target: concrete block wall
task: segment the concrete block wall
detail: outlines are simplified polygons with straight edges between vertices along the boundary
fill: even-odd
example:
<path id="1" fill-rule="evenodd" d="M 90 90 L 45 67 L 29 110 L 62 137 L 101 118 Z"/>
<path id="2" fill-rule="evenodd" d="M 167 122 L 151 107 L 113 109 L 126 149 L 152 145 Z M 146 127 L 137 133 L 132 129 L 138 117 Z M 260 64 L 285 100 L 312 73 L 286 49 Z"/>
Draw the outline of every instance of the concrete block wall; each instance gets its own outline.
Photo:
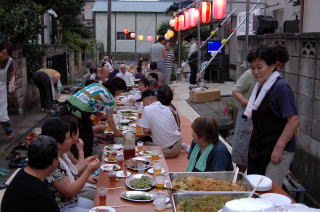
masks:
<path id="1" fill-rule="evenodd" d="M 304 33 L 302 34 L 274 34 L 259 36 L 250 36 L 249 49 L 255 48 L 260 45 L 266 45 L 271 46 L 277 43 L 281 43 L 287 47 L 290 57 L 288 62 L 282 75 L 291 87 L 295 96 L 296 103 L 299 113 L 300 120 L 299 125 L 299 131 L 297 137 L 297 149 L 291 169 L 295 175 L 302 183 L 306 187 L 307 191 L 316 201 L 320 203 L 320 183 L 316 183 L 320 178 L 320 33 Z M 243 54 L 244 36 L 238 36 L 237 63 L 241 64 L 245 57 Z M 243 71 L 237 66 L 237 76 L 239 77 Z"/>

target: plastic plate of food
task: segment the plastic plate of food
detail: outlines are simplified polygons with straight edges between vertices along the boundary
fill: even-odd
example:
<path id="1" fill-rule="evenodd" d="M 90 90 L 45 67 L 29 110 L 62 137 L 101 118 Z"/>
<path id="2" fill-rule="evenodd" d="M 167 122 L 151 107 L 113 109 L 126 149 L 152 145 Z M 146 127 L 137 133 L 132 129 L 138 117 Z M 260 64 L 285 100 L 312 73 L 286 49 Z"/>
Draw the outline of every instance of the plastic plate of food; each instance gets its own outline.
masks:
<path id="1" fill-rule="evenodd" d="M 151 160 L 143 157 L 136 157 L 126 161 L 125 163 L 126 167 L 132 170 L 138 171 L 138 164 L 140 163 L 144 163 L 145 165 L 145 169 L 147 169 L 151 168 L 152 162 Z"/>
<path id="2" fill-rule="evenodd" d="M 113 148 L 119 150 L 123 148 L 123 145 L 121 144 L 108 144 L 105 146 L 106 147 L 104 148 L 109 150 Z"/>
<path id="3" fill-rule="evenodd" d="M 121 178 L 123 178 L 128 177 L 132 175 L 132 173 L 128 171 L 127 170 L 125 174 L 123 170 L 120 171 L 117 171 L 116 176 L 116 177 Z"/>
<path id="4" fill-rule="evenodd" d="M 104 158 L 104 161 L 107 162 L 112 163 L 116 163 L 117 161 L 117 157 L 115 156 L 108 156 Z"/>
<path id="5" fill-rule="evenodd" d="M 151 156 L 152 154 L 152 152 L 148 150 L 144 150 L 146 151 L 139 152 L 139 155 L 144 156 Z"/>
<path id="6" fill-rule="evenodd" d="M 125 182 L 128 188 L 133 189 L 131 190 L 141 191 L 145 191 L 151 189 L 154 185 L 155 183 L 153 177 L 150 176 L 145 174 L 136 174 L 128 177 Z"/>
<path id="7" fill-rule="evenodd" d="M 151 168 L 147 170 L 148 173 L 153 174 L 153 168 Z M 161 171 L 162 174 L 165 173 L 165 169 L 163 167 Z"/>
<path id="8" fill-rule="evenodd" d="M 125 191 L 120 194 L 121 198 L 125 199 L 126 200 L 137 202 L 149 202 L 154 200 L 154 196 L 151 193 L 142 191 Z"/>
<path id="9" fill-rule="evenodd" d="M 115 170 L 116 171 L 121 169 L 121 167 L 119 165 L 115 164 L 103 164 L 105 165 L 101 165 L 100 168 L 100 169 L 104 171 L 108 171 Z"/>

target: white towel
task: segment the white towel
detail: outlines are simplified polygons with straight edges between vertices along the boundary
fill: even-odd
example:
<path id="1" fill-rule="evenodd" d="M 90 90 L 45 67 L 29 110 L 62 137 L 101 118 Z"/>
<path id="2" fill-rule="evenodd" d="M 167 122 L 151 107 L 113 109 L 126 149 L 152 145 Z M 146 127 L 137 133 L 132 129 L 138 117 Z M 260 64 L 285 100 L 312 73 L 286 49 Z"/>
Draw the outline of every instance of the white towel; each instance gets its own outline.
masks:
<path id="1" fill-rule="evenodd" d="M 247 106 L 244 112 L 244 115 L 248 118 L 246 119 L 251 119 L 252 115 L 252 110 L 257 110 L 265 96 L 271 88 L 277 79 L 280 75 L 277 71 L 274 71 L 272 74 L 262 86 L 261 90 L 257 98 L 256 97 L 258 90 L 258 88 L 262 85 L 258 82 L 257 82 L 251 95 Z"/>

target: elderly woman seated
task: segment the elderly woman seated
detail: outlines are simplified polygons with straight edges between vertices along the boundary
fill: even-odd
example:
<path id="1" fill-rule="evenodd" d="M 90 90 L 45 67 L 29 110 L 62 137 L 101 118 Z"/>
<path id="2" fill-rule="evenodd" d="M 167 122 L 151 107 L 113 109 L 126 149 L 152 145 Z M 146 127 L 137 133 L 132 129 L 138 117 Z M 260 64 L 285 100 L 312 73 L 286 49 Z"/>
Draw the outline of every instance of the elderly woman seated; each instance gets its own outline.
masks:
<path id="1" fill-rule="evenodd" d="M 188 157 L 189 161 L 186 171 L 189 172 L 194 172 L 217 171 L 229 171 L 234 169 L 231 162 L 231 156 L 227 149 L 225 145 L 219 141 L 218 129 L 216 121 L 214 119 L 206 117 L 200 117 L 195 119 L 191 126 L 193 131 L 192 134 L 194 140 L 192 142 Z"/>

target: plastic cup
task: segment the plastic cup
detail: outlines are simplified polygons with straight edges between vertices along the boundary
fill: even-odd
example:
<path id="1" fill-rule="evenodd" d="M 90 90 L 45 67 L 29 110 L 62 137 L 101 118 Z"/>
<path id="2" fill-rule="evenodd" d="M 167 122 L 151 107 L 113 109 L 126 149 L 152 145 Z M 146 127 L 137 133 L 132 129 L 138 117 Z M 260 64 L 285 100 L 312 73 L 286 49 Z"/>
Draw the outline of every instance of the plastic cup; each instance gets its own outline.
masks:
<path id="1" fill-rule="evenodd" d="M 111 171 L 110 170 L 108 174 L 109 178 L 109 181 L 112 182 L 116 182 L 116 171 L 112 170 Z"/>
<path id="2" fill-rule="evenodd" d="M 104 187 L 101 187 L 97 189 L 98 194 L 99 198 L 99 205 L 102 206 L 106 206 L 107 200 L 106 202 L 107 197 L 107 193 L 108 189 Z"/>
<path id="3" fill-rule="evenodd" d="M 124 165 L 124 157 L 121 153 L 121 155 L 117 155 L 117 161 L 118 165 L 122 168 L 121 169 L 125 168 L 123 167 Z"/>
<path id="4" fill-rule="evenodd" d="M 144 142 L 140 141 L 137 142 L 138 151 L 139 153 L 143 151 L 143 146 Z"/>
<path id="5" fill-rule="evenodd" d="M 152 148 L 151 153 L 152 151 L 152 159 L 151 157 L 152 161 L 156 161 L 159 160 L 160 156 L 160 152 L 158 148 Z"/>
<path id="6" fill-rule="evenodd" d="M 155 176 L 155 185 L 158 189 L 162 189 L 164 187 L 165 181 L 165 175 L 161 174 L 159 174 Z"/>
<path id="7" fill-rule="evenodd" d="M 145 164 L 143 163 L 139 163 L 137 166 L 138 173 L 140 174 L 144 174 L 145 170 Z"/>
<path id="8" fill-rule="evenodd" d="M 166 197 L 160 197 L 156 199 L 155 199 L 153 203 L 154 203 L 155 207 L 155 212 L 164 212 L 166 203 L 165 198 Z"/>
<path id="9" fill-rule="evenodd" d="M 111 150 L 111 155 L 113 156 L 117 156 L 117 149 L 113 148 Z"/>
<path id="10" fill-rule="evenodd" d="M 154 161 L 153 164 L 153 174 L 156 175 L 160 174 L 161 173 L 162 165 L 160 161 Z"/>

